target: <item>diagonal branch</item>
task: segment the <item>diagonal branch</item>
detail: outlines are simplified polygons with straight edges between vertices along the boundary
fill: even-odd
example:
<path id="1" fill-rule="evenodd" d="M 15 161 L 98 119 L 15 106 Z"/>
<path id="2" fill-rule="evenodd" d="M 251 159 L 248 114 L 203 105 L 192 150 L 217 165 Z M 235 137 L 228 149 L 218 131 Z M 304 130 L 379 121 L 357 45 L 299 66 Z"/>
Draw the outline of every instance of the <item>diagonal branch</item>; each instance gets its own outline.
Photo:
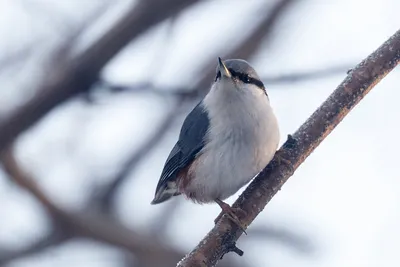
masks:
<path id="1" fill-rule="evenodd" d="M 173 266 L 184 254 L 180 249 L 176 248 L 158 237 L 156 233 L 152 232 L 146 233 L 135 231 L 127 228 L 120 222 L 112 218 L 99 214 L 83 212 L 74 212 L 63 209 L 44 194 L 38 185 L 34 182 L 34 178 L 21 168 L 14 157 L 11 149 L 8 149 L 0 154 L 0 160 L 5 170 L 13 181 L 19 185 L 41 203 L 53 221 L 53 231 L 30 246 L 19 251 L 6 251 L 0 247 L 0 265 L 2 266 L 13 260 L 39 252 L 45 249 L 71 239 L 76 238 L 86 238 L 101 242 L 121 248 L 133 254 L 139 266 L 155 267 L 162 266 Z M 224 266 L 234 267 L 238 265 L 231 261 L 227 261 Z M 247 266 L 242 264 L 239 266 Z"/>
<path id="2" fill-rule="evenodd" d="M 9 177 L 20 186 L 26 190 L 41 203 L 53 220 L 55 225 L 66 238 L 79 237 L 88 238 L 126 249 L 128 251 L 133 253 L 141 261 L 146 263 L 146 266 L 160 266 L 163 261 L 167 261 L 170 265 L 181 257 L 180 251 L 159 242 L 154 242 L 153 238 L 126 228 L 120 223 L 108 217 L 103 216 L 99 214 L 89 214 L 86 212 L 72 212 L 61 208 L 45 195 L 30 175 L 20 168 L 15 159 L 11 149 L 8 149 L 0 154 L 0 159 L 6 172 L 11 176 Z M 22 256 L 33 253 L 39 249 L 32 249 L 28 253 L 14 252 L 12 257 L 0 257 L 0 261 L 5 262 L 14 259 L 19 256 Z M 40 250 L 45 248 L 50 244 L 55 244 L 57 241 L 48 240 L 44 240 L 38 244 Z M 62 236 L 60 241 L 62 243 Z"/>
<path id="3" fill-rule="evenodd" d="M 377 83 L 399 64 L 400 58 L 400 29 L 388 40 L 374 52 L 354 68 L 331 95 L 292 136 L 290 136 L 273 160 L 253 181 L 233 205 L 243 210 L 247 213 L 241 220 L 244 224 L 249 225 L 290 177 L 294 171 L 333 130 L 341 121 Z M 214 266 L 227 253 L 231 251 L 242 253 L 235 245 L 236 240 L 241 236 L 242 232 L 238 227 L 234 225 L 224 216 L 191 253 L 178 263 L 179 267 Z"/>
<path id="4" fill-rule="evenodd" d="M 90 89 L 91 85 L 96 82 L 100 72 L 113 56 L 132 40 L 151 27 L 167 18 L 176 14 L 186 7 L 199 1 L 197 0 L 183 0 L 163 1 L 150 0 L 146 1 L 141 1 L 129 12 L 118 21 L 112 29 L 107 32 L 96 42 L 81 54 L 76 57 L 67 65 L 57 69 L 52 72 L 47 82 L 36 96 L 24 106 L 6 119 L 0 123 L 0 152 L 9 144 L 16 139 L 19 134 L 31 126 L 48 112 L 59 104 L 73 96 Z"/>

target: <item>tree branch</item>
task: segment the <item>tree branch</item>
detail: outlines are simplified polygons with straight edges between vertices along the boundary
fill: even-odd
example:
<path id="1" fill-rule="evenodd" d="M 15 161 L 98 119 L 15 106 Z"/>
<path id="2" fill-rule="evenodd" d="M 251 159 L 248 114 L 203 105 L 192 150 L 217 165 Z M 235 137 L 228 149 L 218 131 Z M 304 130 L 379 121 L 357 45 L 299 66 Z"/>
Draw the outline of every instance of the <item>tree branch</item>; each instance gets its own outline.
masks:
<path id="1" fill-rule="evenodd" d="M 298 167 L 341 121 L 378 82 L 397 66 L 400 60 L 400 29 L 379 48 L 354 68 L 331 95 L 292 136 L 289 136 L 288 140 L 281 148 L 270 164 L 257 176 L 233 205 L 243 210 L 248 214 L 241 218 L 242 223 L 249 225 L 278 191 Z M 191 253 L 187 255 L 176 265 L 181 267 L 192 266 L 214 266 L 227 253 L 231 251 L 240 252 L 234 244 L 243 232 L 224 216 Z"/>
<path id="2" fill-rule="evenodd" d="M 20 109 L 19 109 L 5 120 L 0 122 L 0 152 L 19 135 L 23 131 L 31 126 L 54 107 L 73 96 L 79 93 L 89 90 L 92 84 L 97 81 L 99 73 L 109 60 L 127 44 L 133 39 L 151 27 L 194 3 L 199 0 L 185 0 L 163 1 L 150 0 L 146 1 L 141 1 L 129 12 L 119 20 L 113 28 L 104 34 L 101 38 L 85 51 L 72 60 L 69 64 L 53 71 L 52 72 L 47 82 L 36 96 Z"/>

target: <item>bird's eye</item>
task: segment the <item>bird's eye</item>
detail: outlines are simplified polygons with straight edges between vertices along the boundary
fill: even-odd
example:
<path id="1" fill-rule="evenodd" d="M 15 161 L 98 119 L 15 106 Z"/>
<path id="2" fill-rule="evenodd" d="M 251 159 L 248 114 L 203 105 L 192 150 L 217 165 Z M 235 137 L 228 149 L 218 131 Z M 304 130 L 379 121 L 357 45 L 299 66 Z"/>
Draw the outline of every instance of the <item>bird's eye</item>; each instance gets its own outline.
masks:
<path id="1" fill-rule="evenodd" d="M 251 79 L 248 74 L 242 74 L 240 78 L 241 81 L 242 79 L 242 82 L 246 83 L 250 83 L 251 81 Z"/>
<path id="2" fill-rule="evenodd" d="M 220 78 L 221 78 L 221 73 L 219 70 L 215 78 L 215 82 L 216 81 Z"/>

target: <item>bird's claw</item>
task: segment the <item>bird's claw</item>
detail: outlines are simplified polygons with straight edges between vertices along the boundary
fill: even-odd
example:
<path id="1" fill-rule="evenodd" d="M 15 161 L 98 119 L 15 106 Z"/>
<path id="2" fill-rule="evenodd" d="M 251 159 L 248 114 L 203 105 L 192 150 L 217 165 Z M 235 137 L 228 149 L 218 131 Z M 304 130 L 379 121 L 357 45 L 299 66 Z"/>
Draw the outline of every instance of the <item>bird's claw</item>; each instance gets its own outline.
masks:
<path id="1" fill-rule="evenodd" d="M 292 173 L 295 171 L 293 170 L 295 170 L 291 161 L 285 158 L 282 154 L 283 151 L 282 150 L 278 150 L 275 155 L 276 155 L 277 164 L 280 165 L 282 163 L 286 164 L 289 168 Z"/>
<path id="2" fill-rule="evenodd" d="M 245 211 L 239 208 L 232 207 L 230 206 L 226 203 L 220 200 L 216 200 L 216 203 L 221 207 L 222 211 L 214 221 L 216 225 L 225 213 L 229 219 L 233 222 L 247 235 L 246 231 L 245 230 L 247 226 L 242 223 L 239 218 L 240 217 L 244 218 L 247 214 Z"/>

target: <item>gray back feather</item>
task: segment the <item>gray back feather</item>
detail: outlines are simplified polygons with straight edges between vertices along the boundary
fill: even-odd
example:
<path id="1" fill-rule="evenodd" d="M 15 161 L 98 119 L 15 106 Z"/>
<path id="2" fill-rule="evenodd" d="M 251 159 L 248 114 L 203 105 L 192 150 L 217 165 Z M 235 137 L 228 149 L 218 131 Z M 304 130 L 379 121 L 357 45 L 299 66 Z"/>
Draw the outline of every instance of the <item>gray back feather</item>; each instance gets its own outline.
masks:
<path id="1" fill-rule="evenodd" d="M 167 159 L 158 184 L 156 190 L 156 192 L 165 186 L 170 181 L 174 181 L 179 171 L 184 168 L 193 161 L 204 146 L 204 141 L 209 125 L 209 119 L 207 114 L 204 109 L 202 100 L 189 114 L 184 121 L 180 133 L 179 139 L 170 153 Z"/>

